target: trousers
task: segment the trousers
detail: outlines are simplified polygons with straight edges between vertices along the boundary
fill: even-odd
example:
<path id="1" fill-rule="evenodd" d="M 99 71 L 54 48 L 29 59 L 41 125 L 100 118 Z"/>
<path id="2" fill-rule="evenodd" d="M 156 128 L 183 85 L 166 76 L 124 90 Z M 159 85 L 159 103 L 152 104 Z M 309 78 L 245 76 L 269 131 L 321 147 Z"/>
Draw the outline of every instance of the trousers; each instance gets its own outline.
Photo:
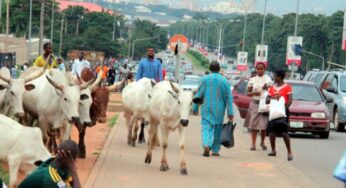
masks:
<path id="1" fill-rule="evenodd" d="M 202 143 L 202 147 L 210 147 L 213 153 L 217 153 L 220 151 L 221 147 L 220 139 L 222 130 L 222 124 L 217 125 L 213 125 L 211 124 L 206 120 L 202 118 L 201 124 L 202 126 L 201 131 Z"/>

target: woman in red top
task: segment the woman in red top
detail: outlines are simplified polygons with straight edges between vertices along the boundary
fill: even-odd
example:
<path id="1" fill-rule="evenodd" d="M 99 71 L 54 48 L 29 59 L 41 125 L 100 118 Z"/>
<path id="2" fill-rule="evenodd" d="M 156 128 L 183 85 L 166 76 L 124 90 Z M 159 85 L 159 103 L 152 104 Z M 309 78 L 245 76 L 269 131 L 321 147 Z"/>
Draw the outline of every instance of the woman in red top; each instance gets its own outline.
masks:
<path id="1" fill-rule="evenodd" d="M 288 116 L 289 114 L 288 109 L 289 107 L 292 103 L 292 87 L 284 82 L 284 80 L 286 72 L 282 70 L 279 70 L 274 73 L 274 80 L 275 84 L 271 87 L 269 89 L 268 94 L 269 92 L 268 98 L 271 99 L 277 99 L 277 101 L 280 97 L 284 97 L 285 101 L 287 118 L 282 119 L 277 119 L 270 121 L 268 126 L 268 130 L 272 152 L 269 153 L 268 156 L 276 156 L 275 140 L 277 135 L 282 135 L 283 138 L 287 149 L 288 155 L 288 161 L 294 160 L 293 159 L 293 155 L 291 150 L 290 139 L 288 133 Z"/>

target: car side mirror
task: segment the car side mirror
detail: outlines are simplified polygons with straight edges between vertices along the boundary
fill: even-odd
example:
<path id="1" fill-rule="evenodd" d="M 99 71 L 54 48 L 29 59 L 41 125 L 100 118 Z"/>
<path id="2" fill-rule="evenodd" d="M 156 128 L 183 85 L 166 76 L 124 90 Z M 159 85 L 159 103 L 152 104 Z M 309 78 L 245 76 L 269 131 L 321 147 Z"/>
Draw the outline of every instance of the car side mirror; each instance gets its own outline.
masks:
<path id="1" fill-rule="evenodd" d="M 332 87 L 329 87 L 326 89 L 328 92 L 335 93 L 336 95 L 337 91 L 336 89 Z"/>

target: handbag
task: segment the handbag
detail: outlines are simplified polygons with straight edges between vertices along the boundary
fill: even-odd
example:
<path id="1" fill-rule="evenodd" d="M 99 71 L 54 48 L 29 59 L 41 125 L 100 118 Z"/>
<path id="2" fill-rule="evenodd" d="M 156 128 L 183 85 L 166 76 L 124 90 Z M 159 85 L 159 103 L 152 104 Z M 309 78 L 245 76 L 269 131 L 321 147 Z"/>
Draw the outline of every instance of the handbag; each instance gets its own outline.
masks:
<path id="1" fill-rule="evenodd" d="M 337 165 L 336 169 L 334 171 L 333 176 L 343 182 L 346 183 L 346 151 L 344 152 L 342 157 Z"/>
<path id="2" fill-rule="evenodd" d="M 234 130 L 236 126 L 237 125 L 232 123 L 234 122 L 230 121 L 226 122 L 228 123 L 223 124 L 221 135 L 221 140 L 220 138 L 221 143 L 224 147 L 229 148 L 234 147 Z"/>
<path id="3" fill-rule="evenodd" d="M 270 101 L 269 114 L 269 121 L 276 119 L 287 117 L 286 114 L 285 101 L 283 97 L 279 97 L 281 98 L 279 100 L 273 99 Z"/>
<path id="4" fill-rule="evenodd" d="M 260 113 L 264 113 L 269 112 L 270 106 L 269 104 L 266 104 L 266 101 L 268 94 L 267 90 L 266 92 L 265 90 L 261 96 L 259 103 L 259 107 L 258 112 Z"/>

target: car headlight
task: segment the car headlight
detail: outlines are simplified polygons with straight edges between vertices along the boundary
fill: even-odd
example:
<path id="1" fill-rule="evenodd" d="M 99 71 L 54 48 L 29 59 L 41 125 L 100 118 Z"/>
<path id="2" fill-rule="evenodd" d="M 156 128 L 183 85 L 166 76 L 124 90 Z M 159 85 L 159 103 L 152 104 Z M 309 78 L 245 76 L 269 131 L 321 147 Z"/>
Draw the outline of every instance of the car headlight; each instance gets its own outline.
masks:
<path id="1" fill-rule="evenodd" d="M 316 113 L 312 113 L 311 116 L 312 118 L 325 119 L 326 118 L 326 114 L 322 112 L 314 112 Z"/>
<path id="2" fill-rule="evenodd" d="M 343 103 L 346 104 L 346 97 L 343 97 Z"/>

